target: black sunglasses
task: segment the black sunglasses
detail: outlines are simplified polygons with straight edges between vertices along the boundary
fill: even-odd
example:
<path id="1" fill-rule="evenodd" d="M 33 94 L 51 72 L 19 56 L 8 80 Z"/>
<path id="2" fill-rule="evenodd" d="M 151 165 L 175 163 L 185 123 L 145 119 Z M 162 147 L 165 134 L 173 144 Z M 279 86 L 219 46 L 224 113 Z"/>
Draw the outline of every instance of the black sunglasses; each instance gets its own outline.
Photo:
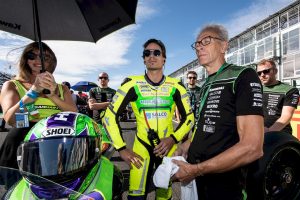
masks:
<path id="1" fill-rule="evenodd" d="M 99 79 L 109 80 L 108 79 L 108 77 L 99 77 Z"/>
<path id="2" fill-rule="evenodd" d="M 270 69 L 266 69 L 261 71 L 257 71 L 258 76 L 261 76 L 262 72 L 264 75 L 269 74 L 272 68 L 268 68 Z"/>
<path id="3" fill-rule="evenodd" d="M 161 51 L 159 50 L 144 50 L 143 53 L 143 57 L 149 57 L 151 54 L 155 56 L 156 57 L 160 56 L 161 55 Z"/>
<path id="4" fill-rule="evenodd" d="M 197 79 L 197 77 L 188 77 L 188 79 Z"/>
<path id="5" fill-rule="evenodd" d="M 41 57 L 39 56 L 41 55 L 38 55 L 32 52 L 28 52 L 26 55 L 26 58 L 29 60 L 34 60 Z M 44 59 L 45 61 L 49 61 L 51 58 L 51 56 L 46 54 L 44 54 Z"/>

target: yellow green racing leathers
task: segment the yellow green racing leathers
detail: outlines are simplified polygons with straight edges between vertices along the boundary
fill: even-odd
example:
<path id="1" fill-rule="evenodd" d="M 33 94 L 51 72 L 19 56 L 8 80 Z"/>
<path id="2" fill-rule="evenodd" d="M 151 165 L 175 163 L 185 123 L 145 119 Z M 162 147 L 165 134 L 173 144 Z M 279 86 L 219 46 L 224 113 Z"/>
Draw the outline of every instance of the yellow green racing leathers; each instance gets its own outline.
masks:
<path id="1" fill-rule="evenodd" d="M 136 119 L 137 129 L 133 146 L 133 151 L 143 157 L 143 166 L 139 169 L 133 166 L 130 171 L 129 188 L 129 196 L 134 197 L 142 196 L 146 195 L 150 178 L 154 165 L 157 167 L 161 162 L 161 158 L 157 158 L 153 153 L 153 148 L 148 138 L 148 130 L 152 129 L 157 133 L 160 138 L 172 137 L 177 144 L 187 134 L 188 134 L 194 123 L 194 117 L 190 105 L 189 97 L 185 88 L 179 80 L 170 77 L 164 76 L 159 83 L 153 83 L 146 74 L 139 76 L 131 76 L 125 79 L 121 86 L 117 91 L 112 102 L 109 106 L 103 119 L 103 123 L 109 134 L 113 142 L 114 147 L 119 151 L 126 149 L 126 144 L 122 136 L 119 121 L 119 116 L 130 102 Z M 156 193 L 157 199 L 168 199 L 172 196 L 171 187 L 167 190 L 163 189 L 157 189 Z M 180 113 L 182 120 L 174 131 L 172 120 L 176 105 Z M 176 149 L 175 144 L 166 156 L 171 156 Z"/>

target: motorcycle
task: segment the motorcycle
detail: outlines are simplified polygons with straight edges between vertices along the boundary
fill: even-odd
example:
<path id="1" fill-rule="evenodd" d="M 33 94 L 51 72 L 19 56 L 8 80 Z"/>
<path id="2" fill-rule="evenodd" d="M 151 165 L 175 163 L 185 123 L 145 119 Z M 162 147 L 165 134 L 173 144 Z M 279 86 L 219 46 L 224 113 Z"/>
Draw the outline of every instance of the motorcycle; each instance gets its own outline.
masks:
<path id="1" fill-rule="evenodd" d="M 121 199 L 123 190 L 124 178 L 122 173 L 104 154 L 111 155 L 108 151 L 111 147 L 110 140 L 103 127 L 87 116 L 79 113 L 67 112 L 60 112 L 40 121 L 29 131 L 24 140 L 18 148 L 17 154 L 17 158 L 19 169 L 15 169 L 0 167 L 0 194 L 1 198 L 7 200 L 24 199 L 66 199 L 77 200 L 91 199 L 100 200 Z"/>

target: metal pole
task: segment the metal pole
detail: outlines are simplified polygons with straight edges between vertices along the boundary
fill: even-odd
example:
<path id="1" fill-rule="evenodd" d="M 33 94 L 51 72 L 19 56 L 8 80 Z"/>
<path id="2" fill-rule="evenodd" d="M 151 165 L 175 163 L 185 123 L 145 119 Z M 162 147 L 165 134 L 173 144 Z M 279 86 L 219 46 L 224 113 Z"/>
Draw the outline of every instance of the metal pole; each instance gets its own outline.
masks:
<path id="1" fill-rule="evenodd" d="M 38 11 L 37 0 L 33 0 L 33 5 L 34 17 L 34 21 L 36 29 L 33 31 L 36 31 L 37 34 L 39 47 L 40 53 L 41 65 L 42 63 L 41 73 L 44 72 L 45 72 L 44 59 L 44 53 L 42 44 L 41 40 L 41 36 L 40 27 Z M 50 90 L 46 89 L 44 89 L 43 92 L 45 94 L 50 94 Z"/>
<path id="2" fill-rule="evenodd" d="M 33 0 L 33 4 L 34 16 L 35 20 L 34 21 L 36 26 L 36 30 L 35 30 L 37 34 L 39 47 L 40 51 L 40 57 L 42 65 L 41 73 L 42 72 L 46 71 L 45 70 L 44 63 L 43 46 L 42 48 L 41 35 L 40 28 L 39 17 L 37 4 L 37 0 Z"/>

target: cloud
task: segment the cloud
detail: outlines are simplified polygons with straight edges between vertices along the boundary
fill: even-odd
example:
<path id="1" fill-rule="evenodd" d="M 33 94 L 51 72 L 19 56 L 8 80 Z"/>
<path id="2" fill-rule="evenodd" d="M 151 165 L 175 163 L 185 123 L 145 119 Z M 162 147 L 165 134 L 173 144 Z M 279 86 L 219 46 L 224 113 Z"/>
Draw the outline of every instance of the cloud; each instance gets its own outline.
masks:
<path id="1" fill-rule="evenodd" d="M 152 5 L 158 5 L 160 0 L 155 0 L 149 1 L 143 0 L 145 1 L 138 1 L 138 5 L 136 14 L 137 18 L 136 16 L 137 23 L 141 23 L 141 22 L 146 20 L 150 18 L 152 16 L 157 14 L 159 10 Z"/>
<path id="2" fill-rule="evenodd" d="M 248 7 L 240 10 L 235 13 L 233 13 L 231 20 L 230 20 L 225 23 L 224 24 L 228 31 L 229 29 L 229 37 L 233 37 L 244 31 L 248 28 L 254 25 L 283 8 L 292 3 L 295 0 L 256 0 L 252 2 L 252 4 Z"/>
<path id="3" fill-rule="evenodd" d="M 43 41 L 46 43 L 54 50 L 58 60 L 58 65 L 54 74 L 57 82 L 68 80 L 72 85 L 79 81 L 88 80 L 100 71 L 103 71 L 114 68 L 122 67 L 130 62 L 126 56 L 133 41 L 137 30 L 141 27 L 140 23 L 146 20 L 157 12 L 152 5 L 161 0 L 156 0 L 151 2 L 147 1 L 138 1 L 138 5 L 136 13 L 136 24 L 130 25 L 107 36 L 101 39 L 96 43 L 68 41 Z M 0 31 L 0 63 L 6 63 L 5 66 L 17 66 L 17 62 L 21 51 L 24 49 L 18 49 L 31 42 L 30 40 L 15 35 Z M 110 84 L 119 86 L 122 79 L 121 77 L 116 76 L 111 78 Z M 17 50 L 10 53 L 7 53 L 14 49 Z M 0 70 L 4 70 L 2 66 Z"/>
<path id="4" fill-rule="evenodd" d="M 126 60 L 125 56 L 132 42 L 134 33 L 134 29 L 128 27 L 128 28 L 114 33 L 107 36 L 99 40 L 96 44 L 92 43 L 84 42 L 75 42 L 69 41 L 65 42 L 53 41 L 46 41 L 52 49 L 53 49 L 57 56 L 58 62 L 57 73 L 61 73 L 78 76 L 87 74 L 92 72 L 101 69 L 105 70 L 111 67 L 123 65 L 128 63 L 128 60 Z"/>

